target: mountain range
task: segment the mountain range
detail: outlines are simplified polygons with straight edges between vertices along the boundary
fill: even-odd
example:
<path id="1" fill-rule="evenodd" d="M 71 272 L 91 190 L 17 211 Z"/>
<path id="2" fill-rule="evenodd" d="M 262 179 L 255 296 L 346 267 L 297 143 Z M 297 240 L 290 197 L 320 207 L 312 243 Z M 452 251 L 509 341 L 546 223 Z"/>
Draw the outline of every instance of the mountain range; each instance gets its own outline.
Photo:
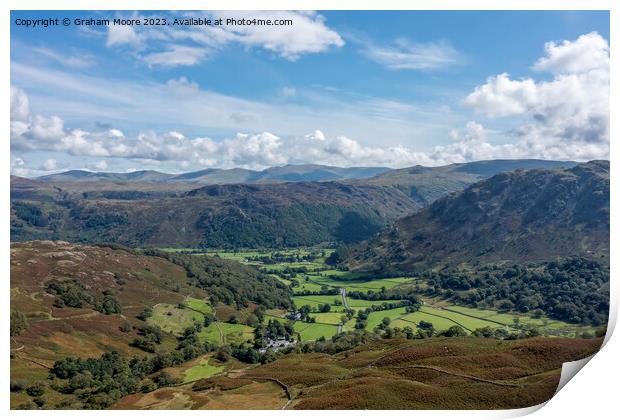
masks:
<path id="1" fill-rule="evenodd" d="M 42 176 L 37 179 L 44 181 L 57 182 L 98 182 L 103 181 L 126 182 L 159 183 L 193 183 L 202 185 L 240 183 L 253 183 L 311 181 L 326 181 L 367 178 L 389 171 L 391 168 L 379 167 L 358 167 L 344 168 L 329 166 L 309 164 L 302 165 L 288 165 L 280 167 L 272 167 L 259 171 L 240 168 L 226 169 L 210 168 L 193 172 L 178 174 L 171 174 L 148 170 L 124 173 L 102 172 L 93 172 L 82 170 L 72 170 L 60 173 Z"/>
<path id="2" fill-rule="evenodd" d="M 225 171 L 212 169 L 181 175 L 171 175 L 148 171 L 125 174 L 73 171 L 32 179 L 11 177 L 11 238 L 15 241 L 38 239 L 58 239 L 93 243 L 102 242 L 117 242 L 130 246 L 206 247 L 235 248 L 308 246 L 323 243 L 353 243 L 369 238 L 397 220 L 414 213 L 439 198 L 501 172 L 533 168 L 564 168 L 575 166 L 574 162 L 530 160 L 494 160 L 451 165 L 440 167 L 416 167 L 394 170 L 383 168 L 338 168 L 315 165 L 287 166 L 255 172 L 238 169 Z M 223 181 L 227 175 L 235 173 L 253 174 L 250 182 L 238 183 Z M 350 178 L 333 181 L 325 179 L 336 176 Z"/>

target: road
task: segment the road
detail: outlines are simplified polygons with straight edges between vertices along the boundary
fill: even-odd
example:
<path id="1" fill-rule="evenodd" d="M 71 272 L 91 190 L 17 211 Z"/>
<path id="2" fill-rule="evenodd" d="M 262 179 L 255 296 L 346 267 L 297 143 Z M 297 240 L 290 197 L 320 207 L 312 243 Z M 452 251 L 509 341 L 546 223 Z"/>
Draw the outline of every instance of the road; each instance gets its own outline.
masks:
<path id="1" fill-rule="evenodd" d="M 340 288 L 340 294 L 342 298 L 343 304 L 346 310 L 349 310 L 350 308 L 347 301 L 346 293 L 346 289 L 344 288 Z M 342 323 L 337 326 L 337 333 L 339 334 L 341 333 L 343 328 L 343 324 Z"/>
<path id="2" fill-rule="evenodd" d="M 343 304 L 345 308 L 345 309 L 349 310 L 350 309 L 348 305 L 346 294 L 346 292 L 345 288 L 340 288 L 340 293 L 342 297 Z"/>

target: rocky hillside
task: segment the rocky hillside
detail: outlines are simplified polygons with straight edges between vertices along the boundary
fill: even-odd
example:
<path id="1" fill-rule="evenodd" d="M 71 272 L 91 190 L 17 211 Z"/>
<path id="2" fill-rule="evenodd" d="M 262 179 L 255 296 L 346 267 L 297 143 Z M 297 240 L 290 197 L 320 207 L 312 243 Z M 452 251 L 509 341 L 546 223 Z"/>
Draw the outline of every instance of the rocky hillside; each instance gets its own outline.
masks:
<path id="1" fill-rule="evenodd" d="M 609 161 L 592 161 L 568 169 L 536 170 L 520 170 L 499 174 L 451 195 L 438 200 L 423 210 L 400 220 L 391 228 L 358 248 L 348 262 L 353 269 L 384 269 L 388 267 L 406 271 L 441 264 L 510 261 L 523 262 L 548 260 L 564 256 L 582 256 L 595 259 L 604 259 L 609 257 L 610 198 Z"/>

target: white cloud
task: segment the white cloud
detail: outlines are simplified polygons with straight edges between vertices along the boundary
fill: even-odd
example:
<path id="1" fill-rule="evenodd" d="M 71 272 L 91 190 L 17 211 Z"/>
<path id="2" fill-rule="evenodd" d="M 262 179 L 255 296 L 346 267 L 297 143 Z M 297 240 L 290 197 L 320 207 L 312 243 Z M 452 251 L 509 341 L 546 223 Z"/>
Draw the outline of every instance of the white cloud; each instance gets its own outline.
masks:
<path id="1" fill-rule="evenodd" d="M 296 96 L 297 92 L 295 88 L 291 87 L 283 87 L 280 92 L 282 97 L 288 98 Z"/>
<path id="2" fill-rule="evenodd" d="M 40 170 L 47 171 L 52 171 L 58 169 L 58 163 L 55 159 L 51 158 L 46 160 L 45 160 L 42 165 L 40 165 L 38 169 Z"/>
<path id="3" fill-rule="evenodd" d="M 65 133 L 63 120 L 57 116 L 47 117 L 36 115 L 32 119 L 29 132 L 32 137 L 41 140 L 56 140 L 62 137 Z"/>
<path id="4" fill-rule="evenodd" d="M 23 122 L 27 121 L 30 115 L 29 101 L 27 96 L 24 91 L 12 85 L 11 84 L 10 91 L 10 115 L 11 121 L 18 121 Z"/>
<path id="5" fill-rule="evenodd" d="M 188 77 L 182 76 L 177 79 L 172 79 L 168 80 L 166 84 L 170 91 L 179 96 L 190 96 L 199 93 L 200 89 L 199 85 L 195 82 L 188 80 Z"/>
<path id="6" fill-rule="evenodd" d="M 283 26 L 267 26 L 241 25 L 225 26 L 224 30 L 232 35 L 231 40 L 247 46 L 260 47 L 273 52 L 288 60 L 296 60 L 300 55 L 310 53 L 317 53 L 325 51 L 331 46 L 340 47 L 344 46 L 344 42 L 339 34 L 325 25 L 325 18 L 321 15 L 314 12 L 268 11 L 228 11 L 224 12 L 214 12 L 214 16 L 219 18 L 252 19 L 291 20 L 293 25 Z"/>
<path id="7" fill-rule="evenodd" d="M 259 99 L 247 99 L 203 89 L 183 76 L 163 83 L 121 80 L 88 76 L 50 69 L 33 68 L 19 63 L 12 63 L 12 81 L 19 86 L 38 86 L 30 100 L 40 109 L 53 109 L 56 114 L 70 116 L 65 125 L 84 125 L 92 121 L 95 115 L 97 121 L 105 121 L 108 126 L 100 128 L 151 129 L 158 131 L 177 130 L 181 132 L 208 133 L 233 133 L 237 131 L 256 133 L 267 131 L 286 137 L 300 135 L 311 132 L 318 127 L 329 135 L 345 134 L 365 144 L 373 144 L 379 140 L 381 145 L 414 144 L 418 147 L 426 147 L 434 140 L 445 137 L 445 126 L 459 124 L 463 121 L 456 113 L 434 104 L 422 105 L 351 94 L 341 90 L 329 90 L 322 87 L 296 88 L 295 101 L 280 100 L 274 95 Z"/>
<path id="8" fill-rule="evenodd" d="M 609 157 L 609 47 L 607 41 L 596 33 L 590 33 L 572 41 L 565 41 L 560 44 L 546 43 L 546 56 L 538 60 L 533 69 L 541 71 L 551 71 L 554 79 L 547 81 L 537 81 L 533 79 L 513 80 L 505 73 L 489 78 L 486 84 L 477 87 L 464 101 L 466 105 L 491 118 L 504 116 L 519 115 L 525 118 L 525 122 L 511 131 L 517 141 L 515 145 L 521 152 L 537 157 L 552 159 L 572 159 L 583 160 Z"/>
<path id="9" fill-rule="evenodd" d="M 141 45 L 142 41 L 131 25 L 109 25 L 107 34 L 106 45 L 109 47 L 123 45 L 129 45 L 137 48 Z"/>
<path id="10" fill-rule="evenodd" d="M 549 42 L 545 44 L 546 56 L 539 59 L 533 67 L 536 71 L 548 71 L 557 74 L 567 74 L 582 73 L 597 69 L 605 71 L 609 70 L 609 42 L 596 32 L 592 32 L 580 36 L 576 41 L 569 41 L 566 40 L 561 43 Z"/>
<path id="11" fill-rule="evenodd" d="M 85 54 L 69 55 L 65 55 L 51 49 L 45 48 L 33 48 L 32 51 L 40 55 L 51 59 L 67 67 L 76 68 L 85 68 L 93 66 L 95 64 L 95 60 L 93 56 Z"/>
<path id="12" fill-rule="evenodd" d="M 400 70 L 428 70 L 442 68 L 457 63 L 460 57 L 459 53 L 449 44 L 445 42 L 429 43 L 417 43 L 411 42 L 404 38 L 400 38 L 395 41 L 393 45 L 389 46 L 381 46 L 371 45 L 366 49 L 363 52 L 368 58 L 391 69 Z"/>
<path id="13" fill-rule="evenodd" d="M 106 43 L 107 47 L 130 46 L 138 53 L 137 57 L 151 66 L 171 67 L 196 65 L 230 44 L 238 44 L 250 48 L 264 49 L 290 61 L 297 60 L 301 55 L 326 51 L 331 47 L 342 47 L 345 43 L 339 34 L 326 26 L 324 17 L 315 12 L 270 11 L 214 11 L 197 13 L 189 12 L 182 12 L 166 19 L 197 17 L 198 18 L 223 19 L 224 24 L 228 18 L 239 22 L 243 19 L 250 20 L 292 21 L 292 25 L 225 24 L 221 26 L 188 26 L 184 28 L 179 26 L 162 28 L 154 27 L 109 26 Z M 133 14 L 131 18 L 140 18 L 141 16 Z"/>
<path id="14" fill-rule="evenodd" d="M 194 83 L 185 78 L 174 79 L 163 85 L 116 84 L 96 79 L 67 78 L 53 72 L 39 72 L 14 64 L 15 75 L 43 77 L 51 87 L 82 93 L 86 92 L 108 107 L 94 108 L 98 116 L 107 117 L 118 115 L 144 125 L 162 120 L 180 123 L 197 122 L 203 127 L 222 127 L 228 130 L 247 125 L 247 133 L 216 140 L 207 137 L 186 135 L 184 129 L 152 130 L 144 129 L 136 135 L 127 135 L 110 125 L 103 132 L 67 127 L 60 117 L 31 115 L 28 96 L 18 88 L 11 86 L 11 150 L 63 152 L 74 156 L 129 159 L 139 164 L 153 166 L 164 164 L 185 170 L 209 167 L 242 167 L 253 168 L 309 162 L 342 166 L 359 165 L 401 167 L 418 164 L 433 165 L 484 159 L 507 158 L 532 158 L 585 160 L 609 157 L 609 79 L 608 58 L 600 51 L 608 51 L 607 43 L 593 42 L 586 43 L 599 52 L 576 47 L 570 42 L 547 47 L 547 55 L 537 62 L 554 73 L 551 80 L 513 80 L 506 73 L 491 77 L 465 99 L 465 104 L 490 118 L 516 116 L 522 121 L 504 137 L 505 144 L 498 142 L 498 133 L 470 120 L 463 128 L 450 131 L 445 127 L 456 126 L 448 110 L 422 110 L 411 104 L 375 99 L 354 102 L 326 97 L 319 97 L 321 107 L 283 106 L 254 102 L 203 91 Z M 415 149 L 410 140 L 421 136 L 420 127 L 425 123 L 442 132 L 448 143 L 423 152 Z M 554 58 L 567 55 L 557 48 L 567 51 L 580 51 L 586 57 L 599 57 L 600 62 L 577 65 L 579 58 L 572 52 L 570 60 Z M 86 104 L 79 102 L 68 110 L 79 112 Z M 170 103 L 171 94 L 182 95 L 182 100 Z M 145 108 L 137 98 L 149 97 L 149 104 Z M 358 141 L 360 137 L 375 140 L 367 143 Z M 23 167 L 13 164 L 13 173 Z M 118 98 L 110 92 L 124 92 Z M 90 108 L 85 115 L 93 115 Z M 52 106 L 56 111 L 63 106 Z"/>
<path id="15" fill-rule="evenodd" d="M 179 131 L 164 132 L 144 131 L 133 137 L 127 137 L 118 129 L 94 132 L 76 128 L 67 130 L 59 117 L 19 115 L 30 121 L 25 132 L 11 137 L 13 150 L 29 150 L 63 152 L 73 156 L 90 157 L 123 158 L 152 166 L 164 162 L 171 162 L 178 167 L 185 169 L 207 167 L 242 167 L 259 169 L 271 166 L 310 162 L 342 166 L 367 165 L 404 166 L 417 163 L 433 164 L 432 160 L 423 153 L 417 153 L 403 146 L 388 147 L 384 148 L 364 146 L 357 141 L 345 136 L 328 137 L 320 129 L 304 136 L 291 136 L 284 138 L 268 132 L 249 134 L 241 133 L 219 141 L 204 137 L 187 137 Z M 48 171 L 58 168 L 57 161 L 50 159 L 36 169 Z M 105 160 L 86 165 L 88 169 L 105 170 L 108 166 Z"/>
<path id="16" fill-rule="evenodd" d="M 185 66 L 192 66 L 202 61 L 207 56 L 207 52 L 204 48 L 179 45 L 171 45 L 167 50 L 142 56 L 142 60 L 150 66 L 170 67 Z"/>
<path id="17" fill-rule="evenodd" d="M 87 166 L 88 169 L 99 171 L 103 171 L 107 169 L 108 167 L 106 160 L 102 160 L 90 164 L 88 165 Z"/>
<path id="18" fill-rule="evenodd" d="M 503 73 L 496 76 L 489 77 L 486 84 L 476 87 L 474 92 L 470 93 L 465 100 L 465 104 L 491 117 L 516 115 L 525 113 L 532 108 L 538 99 L 538 95 L 536 83 L 532 79 L 518 80 L 511 80 L 507 73 Z"/>
<path id="19" fill-rule="evenodd" d="M 445 146 L 437 146 L 429 155 L 429 159 L 434 162 L 444 164 L 503 158 L 503 159 L 514 158 L 527 158 L 536 157 L 529 154 L 525 150 L 521 150 L 513 144 L 493 144 L 488 139 L 488 130 L 478 123 L 474 121 L 470 121 L 465 124 L 464 129 L 454 129 L 450 131 L 449 136 L 454 142 Z"/>

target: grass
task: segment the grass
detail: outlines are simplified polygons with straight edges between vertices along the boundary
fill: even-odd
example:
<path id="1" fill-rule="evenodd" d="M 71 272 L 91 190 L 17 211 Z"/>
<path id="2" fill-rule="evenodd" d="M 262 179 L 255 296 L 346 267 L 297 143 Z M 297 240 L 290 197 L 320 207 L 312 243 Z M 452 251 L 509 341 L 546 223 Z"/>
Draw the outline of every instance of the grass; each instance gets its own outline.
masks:
<path id="1" fill-rule="evenodd" d="M 204 322 L 204 316 L 197 312 L 183 308 L 179 308 L 175 305 L 162 303 L 163 304 L 158 304 L 153 307 L 153 314 L 147 321 L 149 324 L 157 326 L 164 331 L 177 335 L 181 334 L 184 330 L 184 329 L 193 325 L 197 322 L 201 324 Z"/>
<path id="2" fill-rule="evenodd" d="M 337 333 L 337 327 L 334 325 L 330 325 L 315 323 L 308 323 L 300 321 L 296 321 L 294 325 L 295 332 L 299 333 L 301 337 L 302 341 L 313 341 L 318 339 L 324 336 L 327 340 Z"/>
<path id="3" fill-rule="evenodd" d="M 204 300 L 194 298 L 190 297 L 187 297 L 183 304 L 192 310 L 200 312 L 206 314 L 213 314 L 214 312 L 213 308 Z"/>
<path id="4" fill-rule="evenodd" d="M 200 339 L 205 340 L 218 345 L 231 344 L 239 344 L 254 339 L 254 328 L 241 324 L 233 324 L 222 322 L 214 322 L 210 325 L 202 329 L 202 330 L 198 335 Z"/>
<path id="5" fill-rule="evenodd" d="M 309 295 L 305 296 L 294 296 L 293 301 L 298 309 L 302 306 L 308 305 L 315 309 L 317 308 L 318 304 L 328 304 L 332 306 L 332 310 L 339 308 L 344 312 L 344 306 L 342 306 L 342 301 L 340 295 Z M 339 305 L 336 305 L 335 301 L 338 301 Z"/>
<path id="6" fill-rule="evenodd" d="M 423 306 L 420 310 L 422 314 L 435 316 L 435 318 L 448 318 L 454 324 L 460 325 L 464 328 L 470 331 L 474 331 L 475 329 L 487 327 L 487 326 L 495 328 L 500 326 L 492 321 L 482 320 L 474 317 L 427 306 Z"/>
<path id="7" fill-rule="evenodd" d="M 392 321 L 397 318 L 407 313 L 405 308 L 403 307 L 401 308 L 397 308 L 388 310 L 372 312 L 368 315 L 367 324 L 367 329 L 372 330 L 382 322 L 385 317 L 389 317 Z"/>
<path id="8" fill-rule="evenodd" d="M 205 357 L 196 365 L 188 369 L 184 373 L 183 382 L 187 382 L 194 381 L 212 376 L 223 371 L 225 366 L 214 366 L 209 363 L 209 358 Z"/>
<path id="9" fill-rule="evenodd" d="M 515 327 L 514 319 L 518 318 L 520 326 L 533 326 L 542 330 L 542 332 L 548 335 L 567 336 L 571 336 L 578 332 L 593 332 L 595 328 L 571 324 L 561 321 L 551 319 L 545 316 L 539 317 L 535 317 L 525 314 L 519 314 L 501 313 L 493 310 L 472 308 L 454 305 L 450 305 L 446 307 L 453 311 L 473 317 L 482 318 L 492 323 L 489 326 L 496 328 L 502 324 L 508 327 Z"/>
<path id="10" fill-rule="evenodd" d="M 316 292 L 321 290 L 321 286 L 315 283 L 305 281 L 304 279 L 300 279 L 300 276 L 298 276 L 297 279 L 300 285 L 293 288 L 294 293 L 300 293 L 304 291 L 307 291 Z"/>
<path id="11" fill-rule="evenodd" d="M 339 325 L 342 322 L 341 319 L 345 312 L 329 312 L 325 313 L 318 313 L 310 315 L 315 318 L 317 322 L 327 324 Z"/>
<path id="12" fill-rule="evenodd" d="M 344 287 L 349 291 L 359 291 L 363 292 L 374 291 L 379 291 L 383 288 L 388 290 L 398 286 L 401 284 L 412 282 L 414 279 L 405 277 L 393 278 L 377 279 L 365 281 L 361 281 L 353 279 L 346 279 L 346 278 L 337 280 L 319 275 L 313 275 L 315 276 L 310 276 L 311 280 L 322 285 L 326 285 L 332 287 Z"/>
<path id="13" fill-rule="evenodd" d="M 354 299 L 347 297 L 347 302 L 349 306 L 353 309 L 358 310 L 370 307 L 374 305 L 379 305 L 382 303 L 394 303 L 401 302 L 398 300 L 387 300 L 373 301 L 358 299 Z"/>

